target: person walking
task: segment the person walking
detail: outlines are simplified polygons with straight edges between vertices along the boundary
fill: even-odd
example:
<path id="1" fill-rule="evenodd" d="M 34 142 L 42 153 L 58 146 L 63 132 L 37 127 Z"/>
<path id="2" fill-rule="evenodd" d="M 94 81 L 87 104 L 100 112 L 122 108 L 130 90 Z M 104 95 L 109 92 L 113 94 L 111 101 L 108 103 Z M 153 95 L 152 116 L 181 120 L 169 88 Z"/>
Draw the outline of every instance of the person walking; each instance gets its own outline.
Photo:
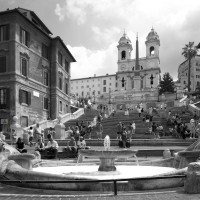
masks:
<path id="1" fill-rule="evenodd" d="M 120 121 L 117 125 L 117 139 L 120 139 L 121 138 L 122 130 L 122 123 Z"/>
<path id="2" fill-rule="evenodd" d="M 101 123 L 102 122 L 98 122 L 96 126 L 96 131 L 98 140 L 102 139 L 103 127 Z"/>
<path id="3" fill-rule="evenodd" d="M 124 128 L 121 135 L 122 143 L 122 147 L 125 148 L 126 148 L 127 137 L 127 133 L 125 128 Z"/>
<path id="4" fill-rule="evenodd" d="M 91 139 L 92 127 L 91 122 L 88 122 L 87 127 L 87 132 L 89 136 L 89 139 Z"/>

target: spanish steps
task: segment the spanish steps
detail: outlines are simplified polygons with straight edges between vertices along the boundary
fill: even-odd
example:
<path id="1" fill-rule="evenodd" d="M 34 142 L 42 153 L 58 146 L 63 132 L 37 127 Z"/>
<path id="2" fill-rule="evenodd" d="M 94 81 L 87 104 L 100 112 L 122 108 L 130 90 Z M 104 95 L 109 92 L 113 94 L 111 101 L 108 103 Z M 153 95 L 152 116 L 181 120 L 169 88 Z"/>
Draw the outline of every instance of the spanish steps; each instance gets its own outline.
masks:
<path id="1" fill-rule="evenodd" d="M 112 141 L 112 145 L 118 145 L 117 134 L 117 124 L 122 121 L 126 127 L 129 123 L 134 121 L 136 125 L 136 132 L 133 136 L 133 141 L 132 139 L 131 145 L 142 146 L 171 146 L 169 145 L 176 146 L 187 146 L 191 144 L 194 140 L 184 140 L 181 138 L 176 138 L 173 136 L 168 136 L 164 135 L 158 140 L 155 139 L 155 136 L 149 134 L 148 129 L 148 124 L 143 119 L 144 114 L 140 118 L 136 111 L 129 111 L 129 115 L 125 115 L 124 111 L 117 110 L 114 116 L 110 115 L 110 116 L 102 119 L 103 132 L 102 139 L 107 135 L 109 135 Z M 66 131 L 68 126 L 75 126 L 77 121 L 81 122 L 82 120 L 85 125 L 89 121 L 93 121 L 94 117 L 95 117 L 99 114 L 97 110 L 91 109 L 86 111 L 84 115 L 83 115 L 77 119 L 71 120 L 65 123 Z M 167 115 L 169 111 L 160 110 L 153 114 L 153 121 L 157 124 L 161 124 L 163 127 L 165 133 L 169 132 L 168 131 L 166 114 Z M 188 111 L 183 112 L 183 107 L 174 107 L 170 108 L 172 115 L 179 113 L 180 117 L 181 117 L 182 121 L 188 123 L 192 117 L 191 113 Z M 104 142 L 97 140 L 97 136 L 95 126 L 92 130 L 92 139 L 89 141 L 87 133 L 85 138 L 87 143 L 92 146 L 102 146 Z M 165 115 L 161 115 L 162 112 Z"/>

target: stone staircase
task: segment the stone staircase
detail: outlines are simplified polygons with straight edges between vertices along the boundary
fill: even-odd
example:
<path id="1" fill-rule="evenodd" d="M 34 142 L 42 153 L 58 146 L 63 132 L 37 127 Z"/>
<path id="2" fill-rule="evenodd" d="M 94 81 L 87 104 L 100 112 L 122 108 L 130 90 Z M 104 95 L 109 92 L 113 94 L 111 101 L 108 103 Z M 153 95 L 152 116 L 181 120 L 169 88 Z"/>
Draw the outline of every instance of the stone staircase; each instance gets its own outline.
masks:
<path id="1" fill-rule="evenodd" d="M 177 146 L 188 146 L 193 141 L 189 140 L 184 140 L 181 138 L 175 138 L 172 136 L 164 136 L 159 140 L 155 140 L 155 137 L 149 134 L 148 131 L 148 124 L 142 120 L 143 116 L 139 117 L 139 114 L 134 111 L 130 111 L 128 116 L 124 114 L 124 111 L 120 111 L 118 110 L 113 118 L 113 116 L 111 116 L 107 117 L 109 118 L 104 118 L 102 121 L 103 129 L 103 133 L 102 138 L 103 138 L 108 134 L 110 137 L 114 146 L 118 145 L 118 140 L 116 140 L 117 134 L 116 136 L 118 122 L 124 123 L 126 127 L 130 122 L 134 121 L 136 124 L 136 134 L 133 135 L 133 140 L 131 145 L 142 146 L 170 146 L 168 145 Z M 80 123 L 82 120 L 85 125 L 89 121 L 93 121 L 94 117 L 98 116 L 98 111 L 93 109 L 89 110 L 87 110 L 84 115 L 75 120 L 71 120 L 65 123 L 66 128 L 66 130 L 68 126 L 75 126 L 77 119 Z M 184 109 L 179 107 L 175 107 L 170 109 L 173 115 L 178 112 L 180 115 L 182 119 L 182 121 L 188 123 L 192 117 L 191 113 L 187 110 L 183 115 L 182 110 Z M 95 127 L 92 130 L 92 140 L 88 140 L 88 136 L 87 133 L 85 138 L 89 146 L 103 146 L 103 141 L 101 140 L 102 141 L 97 140 L 96 130 Z M 161 124 L 163 127 L 165 132 L 168 132 L 167 121 L 167 119 L 162 115 L 154 114 L 153 117 L 153 121 L 157 124 Z M 168 111 L 167 110 L 166 113 L 166 117 L 168 113 Z M 158 113 L 160 113 L 159 110 Z"/>

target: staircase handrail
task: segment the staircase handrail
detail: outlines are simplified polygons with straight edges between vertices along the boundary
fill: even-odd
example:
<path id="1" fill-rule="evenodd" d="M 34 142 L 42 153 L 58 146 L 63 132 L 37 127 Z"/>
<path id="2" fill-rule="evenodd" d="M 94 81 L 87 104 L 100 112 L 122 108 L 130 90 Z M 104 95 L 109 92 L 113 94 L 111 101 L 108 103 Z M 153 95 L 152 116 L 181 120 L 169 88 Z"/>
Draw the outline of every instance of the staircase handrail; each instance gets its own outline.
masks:
<path id="1" fill-rule="evenodd" d="M 76 119 L 82 115 L 84 114 L 84 110 L 83 108 L 79 108 L 76 112 L 72 113 L 68 113 L 64 115 L 61 115 L 60 118 L 60 122 L 63 123 L 64 123 L 72 119 Z M 40 122 L 38 122 L 38 123 L 42 129 L 44 129 L 52 127 L 54 128 L 57 123 L 58 125 L 59 120 L 57 119 L 53 119 L 55 120 L 44 120 Z M 30 130 L 30 127 L 34 127 L 36 126 L 36 122 L 35 124 L 33 124 L 27 127 L 23 128 L 24 131 L 28 131 L 29 128 Z"/>

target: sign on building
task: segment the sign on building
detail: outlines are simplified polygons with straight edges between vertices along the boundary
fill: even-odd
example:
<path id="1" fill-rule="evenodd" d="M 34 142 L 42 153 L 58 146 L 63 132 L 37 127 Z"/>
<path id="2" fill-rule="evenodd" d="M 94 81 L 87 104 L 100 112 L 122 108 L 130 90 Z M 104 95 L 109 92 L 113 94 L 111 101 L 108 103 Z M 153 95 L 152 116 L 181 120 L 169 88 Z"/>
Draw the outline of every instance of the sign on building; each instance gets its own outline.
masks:
<path id="1" fill-rule="evenodd" d="M 1 124 L 8 124 L 8 119 L 1 119 Z"/>

